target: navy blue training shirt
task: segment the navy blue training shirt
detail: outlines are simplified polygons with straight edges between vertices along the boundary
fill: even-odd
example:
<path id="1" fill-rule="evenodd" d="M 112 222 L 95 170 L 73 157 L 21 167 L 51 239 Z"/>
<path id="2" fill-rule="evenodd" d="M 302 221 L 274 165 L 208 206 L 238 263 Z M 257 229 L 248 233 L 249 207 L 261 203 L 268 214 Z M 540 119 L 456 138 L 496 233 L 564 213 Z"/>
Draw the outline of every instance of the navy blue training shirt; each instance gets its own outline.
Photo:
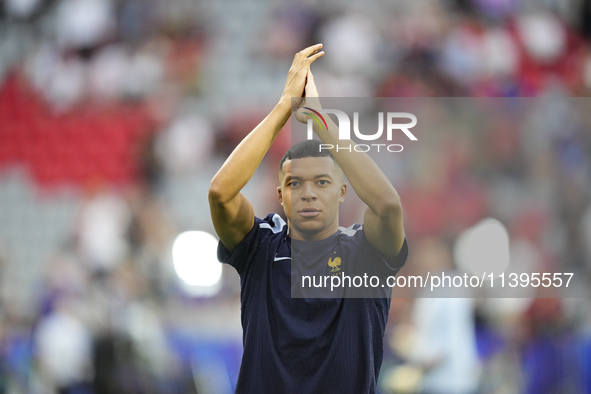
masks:
<path id="1" fill-rule="evenodd" d="M 232 253 L 220 242 L 218 246 L 218 259 L 231 265 L 239 272 L 241 283 L 241 315 L 244 351 L 235 393 L 295 393 L 299 394 L 332 393 L 375 393 L 383 355 L 383 340 L 391 299 L 390 294 L 383 298 L 291 298 L 291 262 L 292 252 L 305 259 L 321 273 L 331 275 L 354 270 L 349 264 L 361 262 L 369 267 L 395 275 L 404 264 L 408 254 L 406 239 L 397 257 L 387 258 L 367 242 L 362 225 L 355 225 L 320 241 L 310 242 L 291 240 L 288 234 L 288 226 L 278 214 L 269 214 L 263 219 L 255 218 L 254 226 Z"/>

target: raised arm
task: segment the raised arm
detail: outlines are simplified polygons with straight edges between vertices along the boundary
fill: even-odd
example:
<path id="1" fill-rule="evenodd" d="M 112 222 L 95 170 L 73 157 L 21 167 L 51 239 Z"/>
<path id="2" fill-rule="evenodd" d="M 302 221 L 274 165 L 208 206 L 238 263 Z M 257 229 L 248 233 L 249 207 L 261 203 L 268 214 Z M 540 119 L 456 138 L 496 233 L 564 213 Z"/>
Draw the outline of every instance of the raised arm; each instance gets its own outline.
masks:
<path id="1" fill-rule="evenodd" d="M 251 178 L 280 131 L 290 116 L 291 110 L 291 97 L 303 97 L 307 72 L 311 63 L 325 53 L 319 51 L 323 44 L 318 44 L 307 48 L 296 54 L 288 75 L 287 80 L 280 101 L 265 119 L 240 142 L 211 181 L 209 189 L 209 198 L 210 210 L 215 230 L 224 246 L 232 251 L 252 228 L 254 223 L 254 210 L 247 198 L 240 192 Z"/>
<path id="2" fill-rule="evenodd" d="M 404 234 L 401 202 L 398 193 L 381 170 L 368 154 L 361 152 L 331 149 L 331 153 L 347 177 L 353 189 L 363 202 L 368 206 L 364 215 L 364 231 L 369 242 L 382 253 L 394 257 L 400 250 L 404 242 Z M 335 146 L 345 141 L 338 140 L 338 126 L 326 115 L 328 131 L 313 122 L 314 130 L 323 143 Z M 305 106 L 320 110 L 321 108 L 316 87 L 312 73 L 308 71 Z M 308 115 L 304 114 L 304 110 L 300 108 L 295 115 L 301 123 L 307 123 Z"/>

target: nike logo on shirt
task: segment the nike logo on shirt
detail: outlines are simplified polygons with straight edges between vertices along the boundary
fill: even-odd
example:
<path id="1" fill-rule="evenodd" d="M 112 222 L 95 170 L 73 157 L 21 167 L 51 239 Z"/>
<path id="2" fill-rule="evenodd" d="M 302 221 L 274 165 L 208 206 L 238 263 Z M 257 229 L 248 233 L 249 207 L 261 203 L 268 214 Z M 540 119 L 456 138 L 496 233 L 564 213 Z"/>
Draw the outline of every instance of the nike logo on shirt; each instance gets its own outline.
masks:
<path id="1" fill-rule="evenodd" d="M 274 258 L 274 261 L 278 261 L 283 260 L 291 259 L 291 257 L 279 257 L 278 258 L 277 253 Z"/>

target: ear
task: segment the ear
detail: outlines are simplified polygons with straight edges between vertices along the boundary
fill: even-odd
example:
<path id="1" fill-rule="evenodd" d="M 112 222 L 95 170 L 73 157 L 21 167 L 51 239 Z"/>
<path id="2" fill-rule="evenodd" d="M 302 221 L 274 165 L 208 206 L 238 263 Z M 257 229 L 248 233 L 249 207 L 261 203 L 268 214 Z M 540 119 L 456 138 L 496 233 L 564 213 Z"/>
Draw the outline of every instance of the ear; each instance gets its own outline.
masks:
<path id="1" fill-rule="evenodd" d="M 343 182 L 341 185 L 340 193 L 339 202 L 340 203 L 344 202 L 347 195 L 348 190 L 348 186 L 346 182 Z"/>
<path id="2" fill-rule="evenodd" d="M 283 204 L 282 189 L 281 185 L 280 187 L 279 185 L 277 188 L 277 196 L 280 203 L 281 204 Z"/>

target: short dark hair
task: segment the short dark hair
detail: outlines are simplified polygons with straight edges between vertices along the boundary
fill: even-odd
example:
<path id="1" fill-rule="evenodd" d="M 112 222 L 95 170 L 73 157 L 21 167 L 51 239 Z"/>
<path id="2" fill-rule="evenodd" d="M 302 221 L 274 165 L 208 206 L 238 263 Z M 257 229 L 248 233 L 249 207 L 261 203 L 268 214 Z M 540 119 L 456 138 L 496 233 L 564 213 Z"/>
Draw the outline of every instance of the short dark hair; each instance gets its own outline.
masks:
<path id="1" fill-rule="evenodd" d="M 322 143 L 321 141 L 312 139 L 314 140 L 306 140 L 298 143 L 292 146 L 285 154 L 281 160 L 279 164 L 279 172 L 281 173 L 284 162 L 287 160 L 297 159 L 311 157 L 328 157 L 332 159 L 336 166 L 338 166 L 338 164 L 327 148 L 321 151 L 320 146 Z"/>

